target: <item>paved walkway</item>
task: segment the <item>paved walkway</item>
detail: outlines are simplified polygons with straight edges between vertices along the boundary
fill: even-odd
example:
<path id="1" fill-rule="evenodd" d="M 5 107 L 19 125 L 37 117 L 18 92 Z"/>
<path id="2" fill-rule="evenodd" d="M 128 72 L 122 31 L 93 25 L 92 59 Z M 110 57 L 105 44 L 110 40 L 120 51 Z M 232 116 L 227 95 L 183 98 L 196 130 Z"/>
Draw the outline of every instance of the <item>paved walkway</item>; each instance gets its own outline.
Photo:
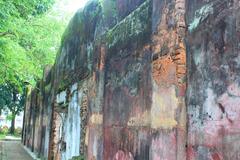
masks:
<path id="1" fill-rule="evenodd" d="M 30 155 L 26 152 L 22 146 L 20 141 L 0 141 L 0 160 L 33 160 Z"/>

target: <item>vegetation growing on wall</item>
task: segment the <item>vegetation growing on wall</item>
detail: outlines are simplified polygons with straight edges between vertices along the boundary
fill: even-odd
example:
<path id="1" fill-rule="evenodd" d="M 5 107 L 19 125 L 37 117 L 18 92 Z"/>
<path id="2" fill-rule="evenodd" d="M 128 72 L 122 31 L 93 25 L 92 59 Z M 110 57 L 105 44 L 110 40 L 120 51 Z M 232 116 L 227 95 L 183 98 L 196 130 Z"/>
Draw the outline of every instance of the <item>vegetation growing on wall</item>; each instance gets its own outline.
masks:
<path id="1" fill-rule="evenodd" d="M 106 36 L 106 40 L 110 49 L 119 48 L 124 48 L 127 44 L 136 42 L 137 41 L 141 42 L 145 39 L 146 39 L 145 35 L 149 35 L 150 25 L 150 10 L 149 5 L 150 1 L 146 1 L 146 2 L 141 5 L 141 6 L 122 21 L 113 28 L 107 32 Z"/>

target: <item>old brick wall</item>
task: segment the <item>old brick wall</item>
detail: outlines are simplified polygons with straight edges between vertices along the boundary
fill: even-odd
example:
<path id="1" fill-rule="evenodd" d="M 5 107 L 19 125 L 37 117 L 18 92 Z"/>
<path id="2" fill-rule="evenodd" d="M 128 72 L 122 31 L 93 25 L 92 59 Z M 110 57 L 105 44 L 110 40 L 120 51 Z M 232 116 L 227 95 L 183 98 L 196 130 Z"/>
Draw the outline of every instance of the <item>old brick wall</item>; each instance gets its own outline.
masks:
<path id="1" fill-rule="evenodd" d="M 63 36 L 62 44 L 53 67 L 47 71 L 37 88 L 31 92 L 26 103 L 23 139 L 23 143 L 41 156 L 50 159 L 65 160 L 83 157 L 89 160 L 183 160 L 225 160 L 240 159 L 238 150 L 240 146 L 239 132 L 240 128 L 238 115 L 240 106 L 239 93 L 239 75 L 240 5 L 238 0 L 120 0 L 106 0 L 100 1 L 94 0 L 83 9 L 78 11 L 71 21 Z"/>

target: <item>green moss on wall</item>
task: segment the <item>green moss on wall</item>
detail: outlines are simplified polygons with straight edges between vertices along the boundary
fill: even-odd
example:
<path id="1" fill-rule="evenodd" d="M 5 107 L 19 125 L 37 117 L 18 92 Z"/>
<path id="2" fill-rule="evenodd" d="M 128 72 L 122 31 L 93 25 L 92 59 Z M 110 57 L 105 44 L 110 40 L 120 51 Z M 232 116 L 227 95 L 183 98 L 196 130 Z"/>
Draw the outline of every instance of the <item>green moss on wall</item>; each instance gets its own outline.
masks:
<path id="1" fill-rule="evenodd" d="M 92 37 L 93 33 L 94 35 L 93 31 L 90 31 L 88 30 L 94 28 L 96 24 L 93 24 L 97 21 L 96 19 L 100 16 L 101 10 L 101 4 L 99 0 L 93 0 L 89 2 L 84 9 L 78 11 L 74 16 L 70 22 L 62 37 L 62 45 L 67 41 L 73 36 L 75 35 L 79 35 L 81 39 L 81 42 L 83 42 L 90 38 L 88 37 Z M 92 35 L 90 35 L 91 33 Z"/>
<path id="2" fill-rule="evenodd" d="M 120 49 L 126 46 L 127 44 L 137 42 L 144 42 L 144 39 L 151 33 L 149 33 L 151 28 L 150 23 L 151 25 L 151 9 L 150 0 L 148 0 L 144 3 L 138 8 L 123 20 L 113 28 L 106 33 L 106 41 L 109 49 Z"/>
<path id="3" fill-rule="evenodd" d="M 116 0 L 99 0 L 100 3 L 102 8 L 102 13 L 104 17 L 104 19 L 108 19 L 110 20 L 116 17 L 117 17 L 117 11 Z"/>
<path id="4" fill-rule="evenodd" d="M 59 81 L 56 86 L 56 91 L 60 92 L 64 90 L 69 86 L 74 83 L 86 78 L 90 75 L 92 70 L 93 50 L 94 46 L 100 42 L 106 43 L 108 50 L 108 52 L 111 56 L 111 53 L 116 53 L 113 51 L 118 51 L 124 48 L 127 48 L 129 44 L 136 44 L 141 47 L 145 42 L 149 40 L 151 33 L 151 0 L 148 0 L 145 2 L 129 15 L 111 29 L 106 32 L 103 36 L 94 37 L 97 25 L 102 25 L 97 23 L 99 19 L 106 17 L 109 21 L 109 17 L 114 17 L 115 13 L 117 17 L 116 0 L 93 0 L 82 10 L 75 14 L 64 34 L 61 48 L 68 48 L 74 45 L 83 45 L 91 44 L 87 47 L 87 51 L 81 54 L 87 54 L 86 62 L 87 60 L 89 65 L 88 65 L 86 70 L 81 68 L 86 67 L 83 65 L 75 66 L 75 68 L 73 69 L 66 65 L 64 69 L 62 69 L 58 76 Z M 75 54 L 83 51 L 78 48 L 70 51 L 62 52 L 62 55 L 58 55 L 59 57 L 68 55 L 68 58 L 62 58 L 62 62 L 59 58 L 56 58 L 60 60 L 55 63 L 65 63 L 64 61 L 67 59 L 73 61 L 77 61 Z M 82 64 L 84 63 L 78 59 Z M 81 71 L 85 73 L 79 72 Z"/>
<path id="5" fill-rule="evenodd" d="M 72 160 L 85 160 L 84 156 L 76 156 L 71 159 Z"/>
<path id="6" fill-rule="evenodd" d="M 57 91 L 58 93 L 65 90 L 67 88 L 71 85 L 71 81 L 67 79 L 64 79 L 60 81 L 59 84 Z"/>
<path id="7" fill-rule="evenodd" d="M 51 89 L 51 84 L 49 84 L 45 86 L 44 89 L 46 93 L 49 93 Z"/>

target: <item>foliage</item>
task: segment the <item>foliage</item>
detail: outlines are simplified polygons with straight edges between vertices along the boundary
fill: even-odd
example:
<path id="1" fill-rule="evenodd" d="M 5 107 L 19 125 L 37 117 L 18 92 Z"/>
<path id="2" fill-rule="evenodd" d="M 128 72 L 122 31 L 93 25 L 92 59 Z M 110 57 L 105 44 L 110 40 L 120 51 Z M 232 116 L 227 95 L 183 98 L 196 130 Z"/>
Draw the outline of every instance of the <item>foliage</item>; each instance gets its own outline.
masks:
<path id="1" fill-rule="evenodd" d="M 0 139 L 4 139 L 6 135 L 8 135 L 10 131 L 10 127 L 9 129 L 8 126 L 4 126 L 0 127 Z M 21 136 L 22 128 L 18 127 L 15 129 L 14 135 L 11 136 L 20 137 Z"/>
<path id="2" fill-rule="evenodd" d="M 0 140 L 5 139 L 6 135 L 1 133 L 1 130 L 0 132 Z"/>
<path id="3" fill-rule="evenodd" d="M 11 121 L 13 119 L 13 115 L 12 114 L 8 114 L 6 118 L 6 120 Z"/>
<path id="4" fill-rule="evenodd" d="M 26 91 L 25 93 L 26 84 L 34 86 L 39 79 L 41 79 L 43 70 L 46 65 L 53 64 L 58 49 L 60 45 L 61 36 L 67 23 L 68 19 L 56 12 L 56 7 L 54 10 L 54 4 L 57 2 L 63 0 L 0 0 L 0 77 L 0 111 L 7 109 L 11 112 L 12 125 L 11 130 L 14 131 L 14 120 L 16 115 L 23 110 Z"/>
<path id="5" fill-rule="evenodd" d="M 85 160 L 85 157 L 80 155 L 81 156 L 78 156 L 72 157 L 72 160 Z"/>
<path id="6" fill-rule="evenodd" d="M 12 134 L 14 132 L 15 120 L 16 115 L 23 111 L 25 98 L 25 93 L 26 93 L 25 89 L 24 84 L 21 84 L 22 88 L 20 89 L 13 83 L 6 83 L 1 85 L 0 86 L 0 109 L 3 110 L 8 110 L 12 113 L 7 116 L 7 119 L 12 121 L 11 126 L 11 130 Z"/>
<path id="7" fill-rule="evenodd" d="M 13 119 L 14 116 L 22 111 L 23 109 L 25 97 L 25 87 L 21 88 L 21 90 L 14 85 L 15 84 L 5 83 L 7 84 L 0 85 L 0 106 L 2 106 L 2 109 L 6 109 L 6 108 L 11 111 L 12 114 L 8 116 L 8 119 Z M 24 86 L 23 83 L 22 86 Z"/>
<path id="8" fill-rule="evenodd" d="M 49 15 L 49 9 L 55 0 L 0 0 L 0 51 L 0 83 L 4 83 L 8 82 L 12 83 L 21 88 L 19 81 L 27 82 L 33 85 L 35 84 L 37 80 L 41 78 L 43 69 L 47 64 L 53 64 L 55 57 L 56 52 L 60 43 L 60 38 L 65 26 L 60 19 L 58 19 L 51 15 Z"/>
<path id="9" fill-rule="evenodd" d="M 22 128 L 18 127 L 15 129 L 14 136 L 16 137 L 20 137 L 22 132 Z"/>
<path id="10" fill-rule="evenodd" d="M 0 88 L 0 108 L 2 112 L 6 107 L 6 105 L 11 103 L 11 94 L 9 90 L 8 89 L 7 85 L 1 85 Z"/>
<path id="11" fill-rule="evenodd" d="M 4 126 L 0 128 L 0 134 L 3 135 L 7 135 L 9 131 L 9 128 L 6 126 Z"/>

